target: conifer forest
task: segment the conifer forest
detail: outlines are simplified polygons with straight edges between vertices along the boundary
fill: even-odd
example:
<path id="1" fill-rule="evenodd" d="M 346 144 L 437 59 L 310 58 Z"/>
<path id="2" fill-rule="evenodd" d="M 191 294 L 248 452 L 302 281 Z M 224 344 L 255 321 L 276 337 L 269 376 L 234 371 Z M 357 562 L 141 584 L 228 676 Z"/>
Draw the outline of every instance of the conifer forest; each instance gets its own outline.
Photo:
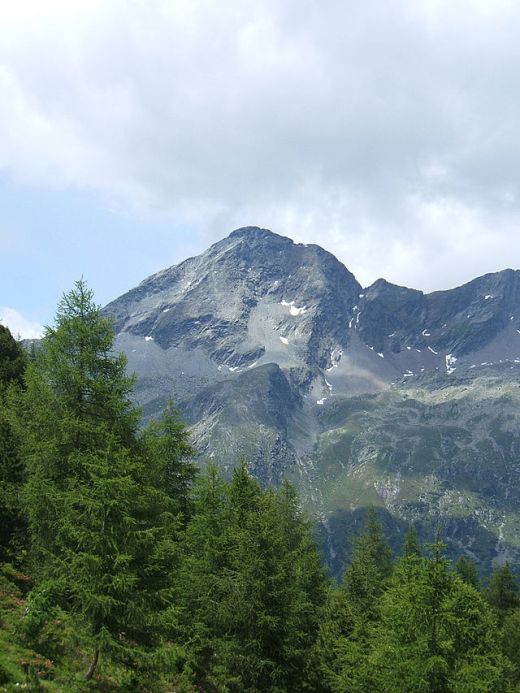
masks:
<path id="1" fill-rule="evenodd" d="M 339 581 L 327 574 L 315 537 L 314 520 L 303 512 L 297 493 L 289 482 L 264 488 L 249 472 L 247 459 L 225 473 L 208 463 L 197 464 L 189 433 L 171 402 L 160 417 L 145 425 L 132 397 L 134 381 L 127 371 L 125 357 L 113 351 L 114 327 L 102 314 L 85 282 L 79 280 L 58 305 L 54 326 L 46 328 L 42 341 L 28 350 L 15 340 L 7 328 L 0 326 L 0 691 L 85 691 L 337 693 L 483 693 L 520 691 L 520 593 L 518 579 L 507 562 L 497 566 L 485 582 L 467 555 L 449 562 L 441 538 L 423 547 L 413 526 L 409 527 L 398 554 L 390 550 L 376 509 L 369 509 Z"/>

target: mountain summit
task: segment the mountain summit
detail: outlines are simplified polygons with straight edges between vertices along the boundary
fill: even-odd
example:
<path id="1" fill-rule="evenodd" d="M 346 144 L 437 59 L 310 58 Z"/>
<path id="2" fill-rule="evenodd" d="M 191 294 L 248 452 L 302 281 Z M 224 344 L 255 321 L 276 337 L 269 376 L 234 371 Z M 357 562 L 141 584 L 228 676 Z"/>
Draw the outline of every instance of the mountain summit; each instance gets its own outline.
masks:
<path id="1" fill-rule="evenodd" d="M 340 537 L 346 527 L 366 505 L 379 505 L 388 515 L 388 523 L 397 533 L 406 521 L 420 522 L 426 535 L 441 518 L 448 541 L 480 559 L 485 570 L 496 557 L 516 559 L 517 536 L 511 503 L 520 501 L 520 486 L 515 472 L 520 441 L 518 414 L 520 347 L 520 272 L 511 270 L 486 275 L 457 288 L 428 294 L 379 280 L 364 289 L 349 270 L 331 254 L 316 245 L 299 244 L 257 226 L 238 229 L 196 257 L 159 272 L 108 305 L 104 311 L 115 319 L 118 348 L 128 355 L 130 370 L 136 371 L 138 395 L 146 416 L 155 416 L 172 397 L 192 428 L 194 443 L 202 454 L 228 469 L 244 454 L 249 458 L 253 473 L 265 483 L 278 483 L 286 475 L 298 483 L 309 508 L 319 513 L 330 562 L 338 567 L 344 547 Z"/>

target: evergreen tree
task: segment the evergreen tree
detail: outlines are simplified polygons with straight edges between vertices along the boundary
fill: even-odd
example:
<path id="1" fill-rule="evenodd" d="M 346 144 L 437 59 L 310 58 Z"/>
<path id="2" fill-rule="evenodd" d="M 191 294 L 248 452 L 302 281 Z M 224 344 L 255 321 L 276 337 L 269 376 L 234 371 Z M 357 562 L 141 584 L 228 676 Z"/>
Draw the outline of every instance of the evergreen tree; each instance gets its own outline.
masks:
<path id="1" fill-rule="evenodd" d="M 370 509 L 368 513 L 366 528 L 357 538 L 351 562 L 345 571 L 344 585 L 348 599 L 354 610 L 359 616 L 368 621 L 375 619 L 377 614 L 377 602 L 385 587 L 386 580 L 390 577 L 392 570 L 392 553 L 384 535 L 381 525 L 374 510 Z"/>
<path id="2" fill-rule="evenodd" d="M 485 591 L 485 595 L 489 603 L 493 608 L 498 617 L 500 622 L 512 611 L 520 606 L 520 596 L 518 583 L 514 574 L 511 569 L 510 564 L 506 563 L 493 571 L 488 587 Z"/>
<path id="3" fill-rule="evenodd" d="M 186 644 L 186 660 L 183 670 L 184 684 L 208 690 L 249 691 L 304 691 L 309 685 L 309 662 L 318 627 L 318 609 L 324 598 L 325 578 L 308 524 L 301 514 L 293 488 L 285 484 L 279 491 L 264 491 L 248 474 L 246 465 L 243 461 L 230 484 L 224 483 L 215 469 L 211 468 L 196 484 L 195 508 L 184 539 L 184 562 L 178 587 L 184 622 L 182 639 Z"/>
<path id="4" fill-rule="evenodd" d="M 478 590 L 480 590 L 480 582 L 477 569 L 475 562 L 470 559 L 468 559 L 462 554 L 457 561 L 455 568 L 456 572 L 463 581 Z"/>
<path id="5" fill-rule="evenodd" d="M 386 588 L 393 569 L 391 551 L 375 512 L 372 508 L 368 513 L 366 526 L 364 530 L 356 539 L 351 562 L 345 572 L 342 588 L 345 596 L 344 604 L 339 596 L 331 595 L 340 608 L 336 613 L 329 608 L 325 610 L 324 619 L 320 627 L 319 650 L 319 665 L 329 689 L 335 692 L 361 693 L 374 688 L 373 669 L 369 659 L 372 646 L 373 631 L 379 619 L 380 600 Z M 336 642 L 331 641 L 330 635 L 336 632 L 339 634 Z"/>
<path id="6" fill-rule="evenodd" d="M 169 401 L 159 420 L 152 420 L 144 432 L 142 439 L 148 454 L 154 461 L 154 468 L 159 476 L 154 482 L 166 492 L 172 501 L 175 510 L 184 525 L 191 515 L 192 509 L 191 489 L 197 473 L 197 468 L 191 460 L 195 454 L 195 449 L 189 444 L 189 434 L 184 423 L 180 419 L 171 401 Z M 155 479 L 149 479 L 152 484 Z"/>
<path id="7" fill-rule="evenodd" d="M 408 531 L 405 537 L 405 540 L 403 548 L 403 554 L 404 558 L 420 558 L 422 554 L 421 546 L 415 526 L 412 526 Z"/>
<path id="8" fill-rule="evenodd" d="M 167 495 L 148 483 L 148 477 L 159 478 L 155 470 L 147 470 L 137 432 L 139 413 L 129 400 L 133 382 L 125 373 L 126 358 L 113 352 L 113 328 L 93 301 L 92 293 L 81 280 L 62 300 L 58 308 L 55 328 L 47 328 L 41 347 L 27 370 L 26 386 L 18 425 L 28 476 L 24 494 L 32 537 L 33 565 L 38 584 L 32 599 L 32 605 L 38 604 L 43 593 L 50 603 L 59 604 L 85 625 L 93 647 L 93 656 L 86 678 L 92 678 L 101 651 L 111 653 L 131 663 L 140 643 L 150 644 L 156 609 L 166 609 L 170 592 L 170 570 L 175 551 L 170 538 L 175 528 L 173 509 Z M 30 617 L 37 617 L 36 608 L 30 607 Z"/>
<path id="9" fill-rule="evenodd" d="M 26 530 L 26 523 L 20 499 L 20 493 L 24 478 L 23 464 L 20 458 L 18 442 L 12 428 L 10 411 L 17 391 L 23 386 L 23 377 L 27 362 L 23 349 L 13 338 L 8 328 L 0 324 L 0 562 L 10 559 L 19 559 Z"/>
<path id="10" fill-rule="evenodd" d="M 496 628 L 493 617 L 484 600 L 475 589 L 465 583 L 449 569 L 449 563 L 444 557 L 442 543 L 436 542 L 431 549 L 431 557 L 415 561 L 414 570 L 410 570 L 409 558 L 404 557 L 399 563 L 381 603 L 381 620 L 374 632 L 370 661 L 375 673 L 373 690 L 394 693 L 444 693 L 450 691 L 488 691 L 505 690 L 507 683 L 507 665 L 500 653 L 496 638 Z"/>

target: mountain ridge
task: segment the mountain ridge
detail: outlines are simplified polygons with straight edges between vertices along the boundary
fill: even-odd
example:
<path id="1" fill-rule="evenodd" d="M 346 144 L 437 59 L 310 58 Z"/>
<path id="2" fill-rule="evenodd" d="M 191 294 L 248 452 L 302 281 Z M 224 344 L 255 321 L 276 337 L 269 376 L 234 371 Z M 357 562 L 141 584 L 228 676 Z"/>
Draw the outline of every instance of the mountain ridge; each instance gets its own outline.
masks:
<path id="1" fill-rule="evenodd" d="M 307 509 L 319 516 L 329 563 L 337 570 L 345 527 L 366 504 L 377 504 L 388 514 L 388 525 L 397 533 L 405 522 L 419 522 L 427 539 L 438 521 L 445 523 L 448 545 L 478 556 L 483 570 L 506 556 L 520 563 L 520 520 L 510 499 L 520 502 L 520 486 L 516 482 L 520 437 L 520 421 L 516 412 L 520 373 L 520 272 L 510 269 L 485 275 L 453 289 L 425 293 L 379 279 L 364 289 L 349 270 L 329 252 L 316 245 L 301 244 L 258 227 L 242 227 L 211 246 L 207 251 L 148 277 L 136 287 L 109 304 L 103 311 L 115 319 L 116 347 L 127 354 L 129 370 L 137 373 L 137 396 L 146 418 L 157 416 L 169 398 L 174 400 L 189 424 L 203 463 L 210 459 L 229 471 L 243 454 L 249 458 L 251 471 L 265 484 L 278 484 L 285 475 L 298 485 Z M 482 550 L 475 552 L 470 541 L 482 543 Z M 473 478 L 481 479 L 481 490 L 474 487 Z M 452 425 L 458 415 L 461 426 Z"/>

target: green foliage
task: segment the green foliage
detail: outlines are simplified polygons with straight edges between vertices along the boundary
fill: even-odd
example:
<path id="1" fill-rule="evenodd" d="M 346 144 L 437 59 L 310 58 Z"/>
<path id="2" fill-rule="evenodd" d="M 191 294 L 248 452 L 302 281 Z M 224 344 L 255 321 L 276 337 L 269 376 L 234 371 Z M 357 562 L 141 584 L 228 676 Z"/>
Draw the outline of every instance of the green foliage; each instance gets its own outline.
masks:
<path id="1" fill-rule="evenodd" d="M 453 691 L 488 691 L 505 690 L 507 665 L 499 650 L 496 635 L 496 625 L 490 610 L 483 599 L 474 588 L 464 582 L 449 569 L 449 564 L 443 555 L 443 544 L 437 543 L 431 547 L 431 557 L 415 561 L 415 569 L 411 570 L 406 558 L 398 564 L 390 585 L 381 602 L 381 618 L 375 633 L 372 653 L 370 659 L 375 671 L 376 690 L 417 693 Z"/>
<path id="2" fill-rule="evenodd" d="M 520 606 L 520 595 L 517 581 L 508 562 L 493 571 L 487 588 L 485 591 L 485 595 L 489 603 L 493 608 L 501 622 L 507 614 Z"/>
<path id="3" fill-rule="evenodd" d="M 351 563 L 345 571 L 344 584 L 347 596 L 356 613 L 366 621 L 372 621 L 377 615 L 377 600 L 384 590 L 386 581 L 390 577 L 392 570 L 392 554 L 374 510 L 370 509 L 368 515 L 366 529 L 357 538 Z"/>
<path id="4" fill-rule="evenodd" d="M 32 539 L 33 570 L 38 582 L 31 600 L 53 608 L 58 605 L 77 619 L 88 632 L 94 655 L 88 676 L 92 676 L 100 651 L 130 662 L 143 660 L 145 647 L 156 643 L 163 616 L 167 612 L 171 593 L 171 571 L 176 555 L 174 540 L 177 525 L 173 500 L 168 494 L 164 458 L 150 454 L 150 447 L 142 444 L 137 433 L 139 413 L 131 403 L 130 396 L 133 381 L 125 373 L 126 358 L 113 353 L 113 328 L 93 302 L 92 293 L 81 280 L 61 301 L 56 318 L 56 327 L 47 329 L 41 348 L 27 370 L 26 383 L 18 424 L 28 476 L 24 494 Z M 166 447 L 161 430 L 157 431 L 152 452 Z"/>
<path id="5" fill-rule="evenodd" d="M 463 581 L 478 590 L 480 590 L 480 580 L 475 562 L 467 558 L 463 555 L 461 555 L 455 565 L 455 571 Z"/>
<path id="6" fill-rule="evenodd" d="M 8 328 L 0 324 L 0 390 L 12 383 L 22 384 L 24 372 L 27 364 L 27 357 L 22 347 L 12 336 Z"/>
<path id="7" fill-rule="evenodd" d="M 157 478 L 151 481 L 164 490 L 172 501 L 175 513 L 180 515 L 183 525 L 187 522 L 193 510 L 190 492 L 192 485 L 197 473 L 197 468 L 191 461 L 196 452 L 189 442 L 189 434 L 184 424 L 181 420 L 171 401 L 169 401 L 160 419 L 151 421 L 147 427 L 142 437 L 143 442 L 150 458 L 154 460 L 153 468 Z"/>
<path id="8" fill-rule="evenodd" d="M 24 480 L 24 468 L 20 458 L 18 442 L 12 428 L 10 412 L 15 393 L 23 385 L 23 377 L 27 361 L 22 347 L 15 341 L 6 327 L 0 325 L 0 562 L 8 560 L 22 553 L 23 539 L 26 529 L 26 524 L 19 493 Z"/>
<path id="9" fill-rule="evenodd" d="M 216 470 L 212 467 L 201 477 L 196 488 L 194 517 L 186 529 L 183 566 L 178 586 L 178 599 L 182 609 L 182 638 L 185 643 L 186 657 L 181 678 L 186 686 L 201 687 L 205 690 L 248 691 L 266 690 L 281 691 L 302 691 L 307 686 L 309 657 L 318 626 L 318 608 L 324 599 L 325 578 L 307 521 L 302 517 L 295 491 L 286 483 L 278 491 L 263 491 L 255 480 L 251 479 L 244 462 L 235 472 L 231 484 L 225 484 Z"/>

